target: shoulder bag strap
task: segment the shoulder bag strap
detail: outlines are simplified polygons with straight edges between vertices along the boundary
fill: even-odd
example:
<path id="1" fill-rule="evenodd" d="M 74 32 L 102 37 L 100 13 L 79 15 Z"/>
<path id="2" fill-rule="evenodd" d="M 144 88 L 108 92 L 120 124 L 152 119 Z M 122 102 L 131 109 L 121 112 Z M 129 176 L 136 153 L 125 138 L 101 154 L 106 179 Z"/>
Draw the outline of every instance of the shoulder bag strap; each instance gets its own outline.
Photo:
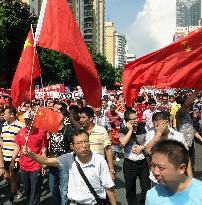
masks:
<path id="1" fill-rule="evenodd" d="M 99 203 L 99 197 L 94 189 L 88 180 L 86 176 L 81 168 L 79 163 L 78 163 L 75 158 L 74 156 L 74 160 L 76 164 L 78 170 L 83 179 L 90 191 L 92 193 L 95 198 L 97 203 Z"/>

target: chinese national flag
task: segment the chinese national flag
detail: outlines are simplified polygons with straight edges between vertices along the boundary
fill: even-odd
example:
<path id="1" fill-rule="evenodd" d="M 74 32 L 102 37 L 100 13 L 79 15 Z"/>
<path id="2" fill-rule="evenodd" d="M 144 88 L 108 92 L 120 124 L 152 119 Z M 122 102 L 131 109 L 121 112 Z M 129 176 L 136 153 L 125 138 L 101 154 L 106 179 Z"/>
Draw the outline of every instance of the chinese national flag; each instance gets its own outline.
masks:
<path id="1" fill-rule="evenodd" d="M 58 129 L 59 129 L 61 120 L 63 119 L 63 115 L 61 113 L 52 111 L 52 110 L 43 107 L 39 107 L 36 114 L 35 119 L 34 117 L 33 127 L 39 128 L 50 132 L 57 133 Z"/>
<path id="2" fill-rule="evenodd" d="M 77 77 L 80 85 L 84 94 L 86 100 L 89 105 L 94 106 L 99 106 L 101 103 L 101 95 L 102 89 L 100 80 L 96 69 L 93 61 L 82 37 L 79 28 L 68 4 L 66 0 L 43 0 L 41 12 L 36 32 L 36 43 L 38 46 L 58 51 L 68 56 L 72 59 Z"/>
<path id="3" fill-rule="evenodd" d="M 34 90 L 34 79 L 35 79 L 40 76 L 41 71 L 40 67 L 37 53 L 35 53 L 35 57 L 33 62 L 34 53 L 36 50 L 33 45 L 34 43 L 32 32 L 31 29 L 26 39 L 22 53 L 13 79 L 11 89 L 11 94 L 13 105 L 17 107 L 23 102 L 30 99 L 31 94 L 30 93 L 30 87 L 32 84 L 31 92 L 35 91 Z M 33 67 L 33 72 L 32 70 Z M 32 74 L 32 79 L 31 77 Z"/>
<path id="4" fill-rule="evenodd" d="M 134 101 L 137 97 L 139 91 L 142 86 L 148 85 L 157 87 L 162 88 L 172 87 L 173 88 L 192 88 L 202 90 L 202 28 L 196 30 L 192 32 L 187 36 L 173 43 L 162 49 L 156 51 L 140 58 L 126 65 L 125 65 L 123 74 L 122 78 L 123 88 L 124 97 L 127 105 L 131 107 Z"/>

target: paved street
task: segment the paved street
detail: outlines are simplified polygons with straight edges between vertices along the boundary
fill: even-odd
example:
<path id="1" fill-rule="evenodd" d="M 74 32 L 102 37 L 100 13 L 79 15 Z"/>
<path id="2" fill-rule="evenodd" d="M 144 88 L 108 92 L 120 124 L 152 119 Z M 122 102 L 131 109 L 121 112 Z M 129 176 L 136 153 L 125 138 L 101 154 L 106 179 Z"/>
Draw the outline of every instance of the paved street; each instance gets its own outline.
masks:
<path id="1" fill-rule="evenodd" d="M 122 166 L 123 160 L 116 162 L 117 178 L 115 184 L 116 182 L 116 194 L 119 204 L 123 205 L 127 205 L 125 197 L 124 181 L 123 179 Z M 196 144 L 196 161 L 194 175 L 197 178 L 202 180 L 202 145 Z M 47 178 L 45 178 L 44 183 L 44 189 L 42 193 L 41 202 L 42 202 L 41 205 L 55 205 L 52 200 L 51 198 L 51 194 L 49 192 Z M 6 184 L 1 181 L 0 186 L 0 196 L 2 200 L 5 200 L 6 196 L 6 195 L 8 192 L 8 188 Z M 25 198 L 25 197 L 20 200 L 16 202 L 16 205 L 24 205 L 28 204 Z M 137 189 L 138 193 L 140 193 L 140 189 L 138 181 L 137 183 Z"/>

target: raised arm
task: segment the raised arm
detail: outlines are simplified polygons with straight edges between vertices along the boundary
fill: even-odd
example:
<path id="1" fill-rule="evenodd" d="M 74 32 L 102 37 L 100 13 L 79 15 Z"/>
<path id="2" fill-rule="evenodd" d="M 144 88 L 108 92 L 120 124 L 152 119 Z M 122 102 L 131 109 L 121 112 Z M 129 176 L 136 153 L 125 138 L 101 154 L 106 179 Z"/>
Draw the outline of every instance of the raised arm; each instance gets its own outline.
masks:
<path id="1" fill-rule="evenodd" d="M 194 91 L 185 101 L 184 103 L 179 110 L 182 110 L 188 112 L 190 108 L 190 106 L 191 106 L 193 102 L 196 98 L 199 93 L 198 91 Z"/>
<path id="2" fill-rule="evenodd" d="M 42 165 L 52 166 L 57 167 L 59 166 L 59 162 L 57 158 L 49 158 L 45 156 L 39 155 L 32 152 L 31 149 L 25 146 L 22 149 L 22 153 L 27 156 L 28 156 L 35 161 L 41 164 Z"/>

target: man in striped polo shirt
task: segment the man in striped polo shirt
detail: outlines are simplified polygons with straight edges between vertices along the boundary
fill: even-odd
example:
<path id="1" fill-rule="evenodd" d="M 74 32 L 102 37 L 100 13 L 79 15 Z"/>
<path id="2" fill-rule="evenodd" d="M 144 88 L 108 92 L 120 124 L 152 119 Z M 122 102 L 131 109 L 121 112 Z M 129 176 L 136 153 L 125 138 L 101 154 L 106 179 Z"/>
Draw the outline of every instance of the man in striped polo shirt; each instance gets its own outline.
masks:
<path id="1" fill-rule="evenodd" d="M 80 109 L 80 122 L 85 130 L 89 133 L 90 148 L 91 150 L 92 151 L 101 155 L 104 157 L 106 156 L 106 160 L 107 160 L 110 171 L 111 176 L 114 181 L 115 179 L 115 174 L 113 161 L 113 157 L 111 147 L 111 142 L 108 134 L 106 129 L 104 127 L 96 125 L 93 123 L 94 113 L 93 109 L 89 107 L 85 107 Z"/>
<path id="2" fill-rule="evenodd" d="M 2 149 L 3 155 L 4 164 L 5 172 L 4 177 L 5 179 L 10 185 L 11 194 L 8 201 L 7 200 L 7 204 L 12 204 L 15 196 L 17 192 L 17 173 L 19 170 L 19 165 L 18 160 L 19 162 L 19 157 L 16 159 L 17 163 L 15 166 L 15 167 L 12 172 L 12 174 L 9 170 L 9 166 L 12 159 L 13 149 L 14 151 L 15 145 L 15 139 L 18 132 L 21 128 L 25 126 L 24 123 L 19 122 L 16 117 L 16 110 L 14 107 L 10 106 L 11 107 L 6 108 L 4 112 L 4 116 L 5 122 L 3 125 L 1 134 L 1 138 L 3 141 Z"/>

